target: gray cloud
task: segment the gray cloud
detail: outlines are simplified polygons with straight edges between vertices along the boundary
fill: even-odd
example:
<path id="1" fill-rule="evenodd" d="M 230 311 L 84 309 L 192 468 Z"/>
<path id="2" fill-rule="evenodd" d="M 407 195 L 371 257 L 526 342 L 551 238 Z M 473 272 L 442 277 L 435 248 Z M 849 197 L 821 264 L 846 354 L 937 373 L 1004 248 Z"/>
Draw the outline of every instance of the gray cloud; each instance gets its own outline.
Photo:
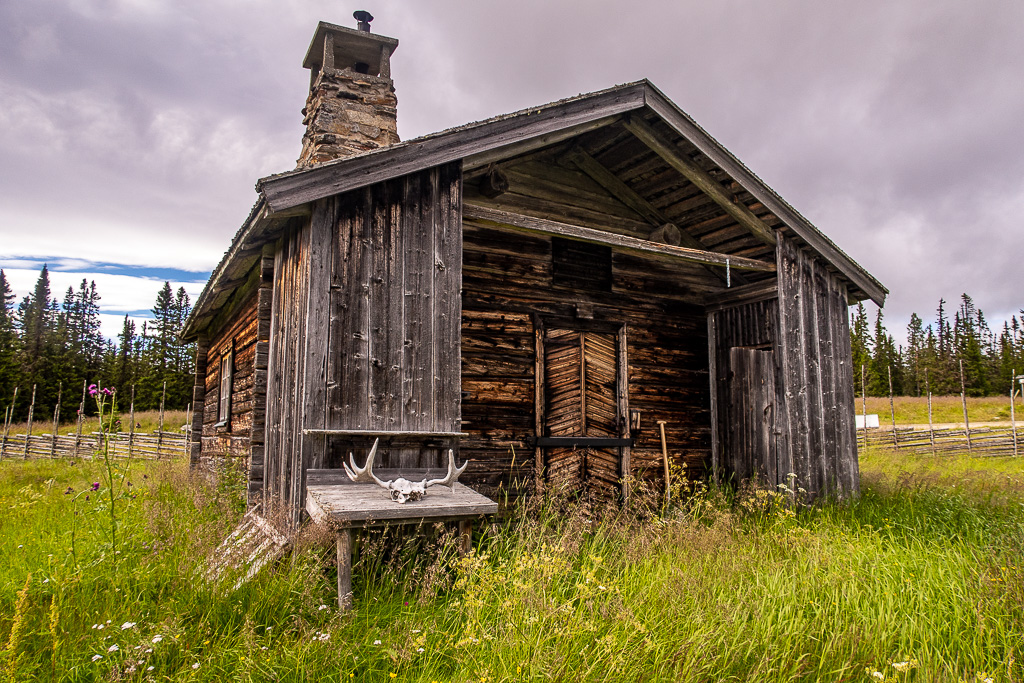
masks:
<path id="1" fill-rule="evenodd" d="M 1024 4 L 1014 0 L 823 3 L 809 0 L 696 2 L 556 3 L 527 0 L 515 3 L 390 0 L 367 6 L 377 17 L 373 30 L 401 39 L 393 64 L 399 99 L 399 128 L 403 138 L 639 78 L 649 78 L 893 291 L 886 312 L 890 325 L 903 325 L 913 309 L 929 319 L 938 299 L 968 291 L 992 318 L 1021 308 L 1018 210 L 1024 199 L 1024 87 Z M 300 63 L 318 18 L 351 25 L 350 10 L 327 0 L 231 3 L 214 0 L 38 0 L 0 4 L 0 256 L 68 257 L 200 270 L 213 267 L 254 200 L 255 178 L 293 167 L 301 134 L 300 114 L 308 79 Z"/>

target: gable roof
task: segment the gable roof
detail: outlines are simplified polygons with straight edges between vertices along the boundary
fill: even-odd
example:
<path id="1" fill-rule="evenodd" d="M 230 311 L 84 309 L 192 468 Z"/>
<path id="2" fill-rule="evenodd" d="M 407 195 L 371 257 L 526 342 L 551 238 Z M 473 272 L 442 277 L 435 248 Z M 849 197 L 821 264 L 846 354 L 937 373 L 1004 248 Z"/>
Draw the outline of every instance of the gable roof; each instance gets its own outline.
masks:
<path id="1" fill-rule="evenodd" d="M 368 152 L 327 162 L 308 169 L 299 169 L 262 178 L 255 185 L 261 197 L 198 299 L 185 329 L 185 337 L 195 337 L 203 319 L 210 320 L 213 310 L 224 302 L 224 283 L 236 282 L 251 267 L 261 247 L 288 218 L 313 201 L 460 159 L 465 171 L 543 148 L 609 125 L 631 116 L 650 116 L 687 141 L 790 229 L 804 244 L 816 252 L 849 281 L 853 298 L 868 298 L 883 306 L 888 290 L 733 155 L 649 81 L 642 80 L 441 131 Z"/>

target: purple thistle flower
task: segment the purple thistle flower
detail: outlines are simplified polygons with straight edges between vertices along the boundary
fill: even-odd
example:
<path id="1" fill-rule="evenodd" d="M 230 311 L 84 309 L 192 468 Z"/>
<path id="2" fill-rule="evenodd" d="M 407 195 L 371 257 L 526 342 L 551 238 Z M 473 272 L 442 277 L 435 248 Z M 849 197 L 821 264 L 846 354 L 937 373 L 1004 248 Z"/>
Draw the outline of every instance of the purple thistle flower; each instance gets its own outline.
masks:
<path id="1" fill-rule="evenodd" d="M 73 493 L 74 489 L 70 486 L 69 485 L 67 489 L 64 493 L 64 495 L 68 495 L 72 493 Z"/>
<path id="2" fill-rule="evenodd" d="M 95 396 L 97 392 L 97 384 L 93 384 L 89 386 L 89 392 L 90 396 Z"/>
<path id="3" fill-rule="evenodd" d="M 92 492 L 93 491 L 98 491 L 100 487 L 100 482 L 94 482 L 91 487 Z"/>

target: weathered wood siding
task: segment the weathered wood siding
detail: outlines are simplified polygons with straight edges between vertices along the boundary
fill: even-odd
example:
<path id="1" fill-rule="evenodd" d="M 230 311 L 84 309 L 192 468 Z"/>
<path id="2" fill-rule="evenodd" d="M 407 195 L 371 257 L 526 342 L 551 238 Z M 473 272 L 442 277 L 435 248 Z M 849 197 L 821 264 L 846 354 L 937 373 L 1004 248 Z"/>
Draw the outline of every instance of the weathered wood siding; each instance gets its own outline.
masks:
<path id="1" fill-rule="evenodd" d="M 779 296 L 778 344 L 780 383 L 784 389 L 784 403 L 777 420 L 789 436 L 788 450 L 798 485 L 812 492 L 843 495 L 855 494 L 860 490 L 854 420 L 854 401 L 847 290 L 837 276 L 829 271 L 820 259 L 801 250 L 780 232 L 777 253 Z"/>
<path id="2" fill-rule="evenodd" d="M 665 420 L 670 456 L 676 467 L 685 463 L 691 476 L 703 475 L 710 451 L 710 423 L 706 318 L 702 307 L 685 302 L 671 275 L 678 268 L 627 254 L 613 253 L 611 292 L 558 288 L 552 286 L 552 238 L 483 226 L 467 221 L 464 226 L 462 345 L 463 430 L 470 435 L 462 441 L 462 456 L 473 460 L 462 480 L 487 494 L 505 490 L 513 496 L 533 488 L 536 461 L 529 441 L 542 426 L 537 423 L 537 330 L 545 326 L 625 328 L 628 375 L 628 404 L 622 412 L 642 410 L 641 430 L 630 453 L 630 474 L 641 479 L 661 479 L 661 450 L 656 420 Z M 643 271 L 648 290 L 636 292 L 634 276 Z"/>
<path id="3" fill-rule="evenodd" d="M 248 463 L 253 419 L 256 345 L 258 332 L 257 299 L 255 295 L 250 297 L 224 327 L 211 340 L 205 356 L 205 369 L 203 397 L 201 451 L 202 458 L 238 458 L 245 467 Z M 228 353 L 233 353 L 233 376 L 231 385 L 230 418 L 225 426 L 217 426 L 220 398 L 221 358 Z"/>
<path id="4" fill-rule="evenodd" d="M 778 337 L 778 299 L 770 299 L 738 305 L 709 313 L 709 327 L 714 355 L 714 370 L 717 448 L 714 458 L 718 475 L 725 481 L 738 482 L 756 475 L 774 486 L 779 482 L 779 451 L 785 452 L 785 446 L 778 443 L 785 435 L 778 433 L 779 389 L 776 346 Z M 775 379 L 773 386 L 775 397 L 770 397 L 761 391 L 761 379 L 751 376 L 749 366 L 736 367 L 737 357 L 733 349 L 765 350 L 771 353 Z M 764 406 L 753 406 L 750 390 L 759 398 L 767 399 Z M 758 436 L 766 433 L 772 437 L 767 441 Z M 757 430 L 752 423 L 757 418 Z"/>
<path id="5" fill-rule="evenodd" d="M 265 489 L 288 506 L 302 507 L 307 468 L 339 467 L 349 448 L 366 451 L 373 436 L 344 439 L 303 430 L 345 429 L 387 432 L 402 431 L 457 432 L 460 424 L 458 370 L 461 268 L 461 169 L 457 162 L 315 202 L 309 221 L 284 238 L 276 251 L 266 419 Z M 423 441 L 382 446 L 380 466 L 431 466 L 440 461 L 438 443 Z"/>

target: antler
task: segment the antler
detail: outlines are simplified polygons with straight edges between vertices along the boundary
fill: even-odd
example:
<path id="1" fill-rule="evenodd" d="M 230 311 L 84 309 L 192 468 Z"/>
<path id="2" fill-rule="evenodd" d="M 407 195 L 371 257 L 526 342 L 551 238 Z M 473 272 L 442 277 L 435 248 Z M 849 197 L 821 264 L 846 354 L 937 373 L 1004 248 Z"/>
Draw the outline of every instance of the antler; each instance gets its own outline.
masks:
<path id="1" fill-rule="evenodd" d="M 468 466 L 468 461 L 464 463 L 461 467 L 456 467 L 452 448 L 449 450 L 448 470 L 446 476 L 442 479 L 435 479 L 424 482 L 424 488 L 437 484 L 446 485 L 453 490 L 457 479 Z"/>
<path id="2" fill-rule="evenodd" d="M 363 468 L 359 468 L 355 463 L 353 454 L 350 452 L 351 469 L 348 464 L 343 462 L 343 466 L 346 473 L 353 482 L 360 483 L 375 483 L 379 486 L 388 489 L 390 482 L 381 481 L 373 472 L 372 467 L 379 441 L 379 437 L 375 441 L 367 457 Z"/>

